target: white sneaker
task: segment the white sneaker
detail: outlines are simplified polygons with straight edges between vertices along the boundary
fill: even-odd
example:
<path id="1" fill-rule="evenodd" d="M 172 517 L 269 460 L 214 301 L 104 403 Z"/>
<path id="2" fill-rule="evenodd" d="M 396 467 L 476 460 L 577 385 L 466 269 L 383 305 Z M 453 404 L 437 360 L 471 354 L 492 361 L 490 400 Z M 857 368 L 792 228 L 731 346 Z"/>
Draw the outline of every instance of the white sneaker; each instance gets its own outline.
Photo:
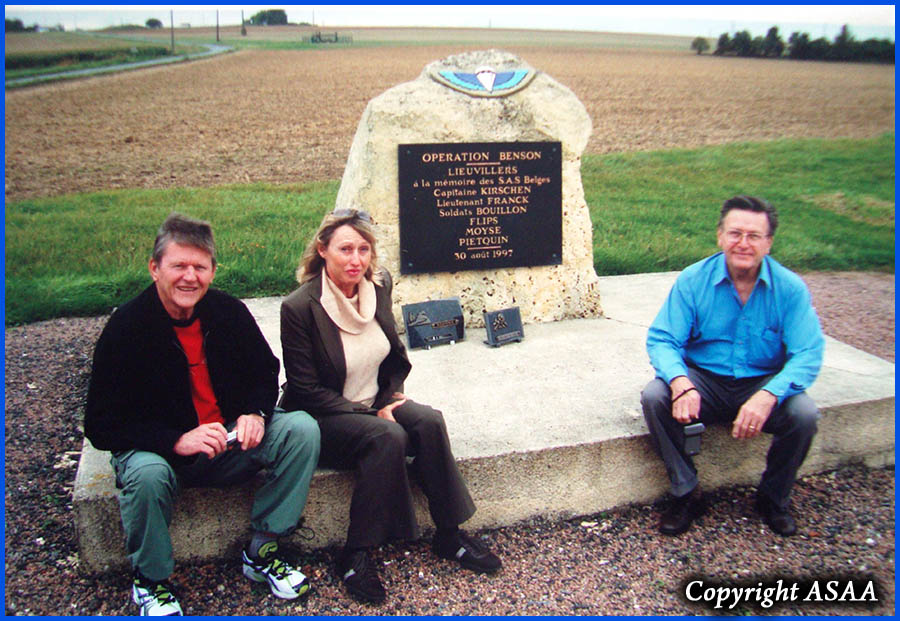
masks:
<path id="1" fill-rule="evenodd" d="M 148 579 L 135 572 L 133 583 L 133 590 L 132 595 L 134 603 L 140 607 L 140 616 L 182 616 L 183 612 L 173 592 L 171 585 L 166 581 L 155 582 Z"/>
<path id="2" fill-rule="evenodd" d="M 252 559 L 247 553 L 246 548 L 242 553 L 244 576 L 256 582 L 267 582 L 273 594 L 277 597 L 284 599 L 294 599 L 308 592 L 310 586 L 307 577 L 299 570 L 279 556 L 277 542 L 265 543 L 260 549 L 260 559 Z"/>

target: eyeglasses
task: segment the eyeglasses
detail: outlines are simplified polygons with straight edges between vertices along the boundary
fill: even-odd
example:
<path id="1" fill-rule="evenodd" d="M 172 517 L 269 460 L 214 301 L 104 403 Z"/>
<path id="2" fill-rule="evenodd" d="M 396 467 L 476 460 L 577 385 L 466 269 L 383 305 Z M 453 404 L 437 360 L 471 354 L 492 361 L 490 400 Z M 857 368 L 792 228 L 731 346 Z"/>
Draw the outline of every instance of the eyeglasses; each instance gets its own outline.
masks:
<path id="1" fill-rule="evenodd" d="M 745 232 L 738 230 L 729 230 L 724 233 L 726 238 L 729 243 L 740 243 L 745 237 L 750 244 L 756 244 L 761 242 L 761 241 L 770 236 L 754 232 Z"/>
<path id="2" fill-rule="evenodd" d="M 350 208 L 339 208 L 341 209 L 336 209 L 330 214 L 338 218 L 357 218 L 368 223 L 372 223 L 372 219 L 368 212 Z"/>

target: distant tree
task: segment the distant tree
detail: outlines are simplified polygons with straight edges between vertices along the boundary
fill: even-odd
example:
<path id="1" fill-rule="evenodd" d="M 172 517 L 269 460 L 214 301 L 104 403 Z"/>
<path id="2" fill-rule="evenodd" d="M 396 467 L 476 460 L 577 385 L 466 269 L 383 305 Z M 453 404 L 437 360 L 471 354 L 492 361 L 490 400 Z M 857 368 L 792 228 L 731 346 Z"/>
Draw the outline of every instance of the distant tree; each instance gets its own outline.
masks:
<path id="1" fill-rule="evenodd" d="M 723 33 L 718 37 L 717 47 L 713 54 L 718 55 L 724 55 L 729 53 L 733 51 L 733 45 L 730 37 L 727 33 Z"/>
<path id="2" fill-rule="evenodd" d="M 855 40 L 849 30 L 847 25 L 844 25 L 834 41 L 829 58 L 833 60 L 852 60 L 854 55 Z"/>
<path id="3" fill-rule="evenodd" d="M 288 22 L 286 12 L 282 9 L 269 9 L 254 14 L 250 19 L 250 23 L 253 25 L 287 25 Z"/>
<path id="4" fill-rule="evenodd" d="M 870 62 L 895 63 L 895 43 L 887 39 L 868 39 L 859 44 L 858 60 Z"/>
<path id="5" fill-rule="evenodd" d="M 765 39 L 761 36 L 757 36 L 752 39 L 751 43 L 750 52 L 750 56 L 755 57 L 761 57 L 765 56 Z"/>
<path id="6" fill-rule="evenodd" d="M 702 37 L 696 37 L 691 44 L 691 49 L 696 50 L 698 55 L 699 55 L 711 48 L 710 45 L 706 38 Z"/>
<path id="7" fill-rule="evenodd" d="M 788 55 L 791 59 L 802 60 L 811 58 L 811 52 L 809 35 L 806 33 L 793 32 L 789 37 L 788 46 Z"/>
<path id="8" fill-rule="evenodd" d="M 763 55 L 769 57 L 781 57 L 785 49 L 785 45 L 778 31 L 777 27 L 773 26 L 768 31 L 765 38 L 763 46 Z"/>
<path id="9" fill-rule="evenodd" d="M 10 19 L 6 18 L 5 21 L 5 32 L 24 32 L 25 28 L 23 22 L 19 19 Z"/>
<path id="10" fill-rule="evenodd" d="M 810 52 L 810 58 L 814 60 L 824 60 L 828 58 L 831 52 L 831 43 L 823 37 L 821 37 L 810 42 L 809 48 Z"/>
<path id="11" fill-rule="evenodd" d="M 156 18 L 149 18 L 145 24 L 147 28 L 154 29 L 159 29 L 163 27 L 163 22 Z"/>
<path id="12" fill-rule="evenodd" d="M 748 30 L 736 32 L 733 38 L 733 48 L 736 54 L 742 57 L 748 57 L 753 55 L 753 40 Z"/>

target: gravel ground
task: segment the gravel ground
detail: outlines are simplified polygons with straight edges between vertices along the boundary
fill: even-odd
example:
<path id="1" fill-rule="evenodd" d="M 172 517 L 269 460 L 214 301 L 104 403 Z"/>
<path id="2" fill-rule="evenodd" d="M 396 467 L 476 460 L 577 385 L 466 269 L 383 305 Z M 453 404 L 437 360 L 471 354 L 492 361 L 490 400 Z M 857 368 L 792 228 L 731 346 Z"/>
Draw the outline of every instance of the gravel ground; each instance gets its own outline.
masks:
<path id="1" fill-rule="evenodd" d="M 425 541 L 382 546 L 377 554 L 390 596 L 380 608 L 361 605 L 350 599 L 332 573 L 335 549 L 300 553 L 301 564 L 313 583 L 313 593 L 302 602 L 283 602 L 269 595 L 267 588 L 242 579 L 238 560 L 195 566 L 178 565 L 174 577 L 186 613 L 197 615 L 347 615 L 370 614 L 413 615 L 683 615 L 715 612 L 684 597 L 684 581 L 696 576 L 711 582 L 756 586 L 759 581 L 853 578 L 874 581 L 877 604 L 794 602 L 767 609 L 743 604 L 729 614 L 830 615 L 894 615 L 894 471 L 849 465 L 836 471 L 806 477 L 798 482 L 793 497 L 801 534 L 781 539 L 763 525 L 752 510 L 753 487 L 734 487 L 711 492 L 712 508 L 687 535 L 666 539 L 657 534 L 658 505 L 636 505 L 558 523 L 539 520 L 479 533 L 505 561 L 504 570 L 495 576 L 477 576 L 432 556 Z M 5 608 L 7 615 L 59 615 L 134 614 L 127 575 L 80 576 L 70 497 L 82 439 L 81 418 L 93 347 L 106 317 L 53 320 L 5 330 L 6 473 Z M 826 333 L 872 354 L 894 362 L 894 275 L 869 273 L 814 273 L 805 275 Z"/>

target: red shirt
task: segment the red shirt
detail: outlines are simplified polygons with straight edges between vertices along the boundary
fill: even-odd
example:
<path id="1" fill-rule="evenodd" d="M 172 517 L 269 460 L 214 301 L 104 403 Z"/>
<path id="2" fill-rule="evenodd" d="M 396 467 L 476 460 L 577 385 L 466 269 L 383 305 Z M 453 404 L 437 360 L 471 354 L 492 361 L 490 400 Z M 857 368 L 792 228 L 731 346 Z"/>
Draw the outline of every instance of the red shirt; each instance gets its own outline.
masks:
<path id="1" fill-rule="evenodd" d="M 195 317 L 186 325 L 181 322 L 174 322 L 173 327 L 187 359 L 189 367 L 192 398 L 198 417 L 199 425 L 215 422 L 224 423 L 211 382 L 204 347 L 201 321 Z"/>

